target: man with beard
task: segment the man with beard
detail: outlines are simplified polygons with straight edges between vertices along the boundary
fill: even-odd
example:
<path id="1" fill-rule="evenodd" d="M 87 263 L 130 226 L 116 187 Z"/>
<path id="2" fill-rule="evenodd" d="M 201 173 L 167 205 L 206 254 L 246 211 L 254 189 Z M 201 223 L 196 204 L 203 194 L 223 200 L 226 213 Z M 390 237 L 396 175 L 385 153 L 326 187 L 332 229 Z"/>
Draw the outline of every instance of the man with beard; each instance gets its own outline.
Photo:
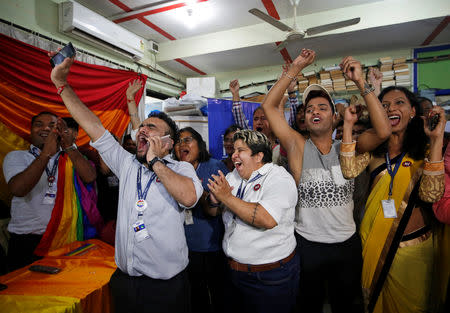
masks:
<path id="1" fill-rule="evenodd" d="M 75 58 L 68 58 L 52 69 L 51 78 L 69 112 L 80 124 L 92 140 L 91 145 L 98 150 L 102 158 L 112 171 L 120 179 L 119 197 L 115 249 L 115 258 L 118 268 L 111 278 L 110 283 L 116 312 L 190 312 L 188 279 L 185 269 L 188 263 L 188 251 L 184 231 L 184 208 L 189 208 L 195 205 L 202 194 L 203 189 L 194 169 L 188 162 L 176 162 L 169 155 L 177 129 L 176 124 L 164 113 L 151 114 L 140 126 L 137 135 L 137 150 L 136 156 L 126 151 L 120 145 L 103 126 L 98 117 L 83 104 L 67 82 L 67 76 Z"/>

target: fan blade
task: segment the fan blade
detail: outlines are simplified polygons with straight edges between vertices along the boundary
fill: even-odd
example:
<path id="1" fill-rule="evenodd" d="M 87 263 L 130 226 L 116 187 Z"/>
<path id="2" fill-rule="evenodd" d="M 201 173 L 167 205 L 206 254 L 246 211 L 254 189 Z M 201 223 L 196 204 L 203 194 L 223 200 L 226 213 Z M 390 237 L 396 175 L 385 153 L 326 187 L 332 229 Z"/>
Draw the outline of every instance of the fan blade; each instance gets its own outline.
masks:
<path id="1" fill-rule="evenodd" d="M 327 24 L 315 27 L 310 28 L 305 31 L 306 34 L 310 36 L 340 28 L 350 26 L 356 24 L 360 22 L 360 18 L 359 17 L 357 18 L 351 19 L 334 23 Z"/>
<path id="2" fill-rule="evenodd" d="M 294 30 L 290 27 L 281 22 L 274 18 L 259 10 L 260 9 L 252 8 L 254 9 L 250 9 L 249 12 L 250 13 L 261 19 L 275 27 L 283 31 L 290 31 Z"/>
<path id="3" fill-rule="evenodd" d="M 283 49 L 288 45 L 288 41 L 287 39 L 285 40 L 277 46 L 275 50 L 276 52 L 280 52 Z"/>

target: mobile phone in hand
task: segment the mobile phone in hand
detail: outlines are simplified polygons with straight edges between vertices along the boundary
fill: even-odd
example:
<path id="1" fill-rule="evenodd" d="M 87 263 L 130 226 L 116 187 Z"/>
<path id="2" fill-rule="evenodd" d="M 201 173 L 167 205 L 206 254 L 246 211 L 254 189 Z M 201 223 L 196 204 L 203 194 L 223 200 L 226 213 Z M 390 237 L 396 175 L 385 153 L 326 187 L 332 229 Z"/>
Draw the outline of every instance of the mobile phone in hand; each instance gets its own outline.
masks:
<path id="1" fill-rule="evenodd" d="M 429 130 L 432 131 L 435 129 L 438 124 L 440 120 L 440 116 L 439 114 L 435 114 L 427 119 L 428 125 Z"/>
<path id="2" fill-rule="evenodd" d="M 66 59 L 64 58 L 73 57 L 75 54 L 75 50 L 70 41 L 64 48 L 63 48 L 55 55 L 50 59 L 50 63 L 52 67 L 52 68 L 61 63 Z"/>

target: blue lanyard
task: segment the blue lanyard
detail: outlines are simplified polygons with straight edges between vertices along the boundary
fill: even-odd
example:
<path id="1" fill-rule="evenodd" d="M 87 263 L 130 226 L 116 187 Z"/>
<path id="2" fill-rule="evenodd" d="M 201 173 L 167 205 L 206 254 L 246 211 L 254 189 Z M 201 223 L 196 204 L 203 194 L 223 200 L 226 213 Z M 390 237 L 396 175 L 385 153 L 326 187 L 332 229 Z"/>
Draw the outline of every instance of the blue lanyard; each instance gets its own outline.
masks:
<path id="1" fill-rule="evenodd" d="M 199 163 L 197 168 L 196 171 L 198 177 L 200 166 L 201 168 L 201 163 Z"/>
<path id="2" fill-rule="evenodd" d="M 154 172 L 152 175 L 147 183 L 147 184 L 143 193 L 142 192 L 141 178 L 142 172 L 142 166 L 140 166 L 138 171 L 137 178 L 137 185 L 138 199 L 145 199 L 149 190 L 150 186 L 156 177 L 156 175 Z"/>
<path id="3" fill-rule="evenodd" d="M 391 179 L 389 187 L 389 199 L 390 199 L 392 195 L 393 185 L 394 178 L 399 168 L 403 158 L 405 156 L 405 152 L 402 153 L 398 159 L 394 167 L 394 170 L 392 170 L 390 161 L 389 154 L 387 151 L 385 155 L 386 161 L 387 170 L 391 178 Z"/>
<path id="4" fill-rule="evenodd" d="M 55 180 L 55 176 L 58 164 L 59 159 L 61 152 L 58 152 L 55 160 L 51 169 L 47 168 L 49 167 L 47 165 L 45 169 L 47 175 L 48 181 L 50 186 L 53 185 L 53 181 Z M 39 157 L 40 153 L 38 153 L 38 149 L 37 147 L 33 147 L 33 150 L 31 147 L 29 151 L 35 158 Z"/>
<path id="5" fill-rule="evenodd" d="M 244 180 L 242 180 L 236 195 L 239 199 L 242 199 L 244 195 L 245 191 L 245 188 L 251 183 L 255 181 L 261 177 L 262 177 L 262 175 L 258 173 L 258 175 L 257 175 L 246 184 L 242 190 L 243 181 Z"/>

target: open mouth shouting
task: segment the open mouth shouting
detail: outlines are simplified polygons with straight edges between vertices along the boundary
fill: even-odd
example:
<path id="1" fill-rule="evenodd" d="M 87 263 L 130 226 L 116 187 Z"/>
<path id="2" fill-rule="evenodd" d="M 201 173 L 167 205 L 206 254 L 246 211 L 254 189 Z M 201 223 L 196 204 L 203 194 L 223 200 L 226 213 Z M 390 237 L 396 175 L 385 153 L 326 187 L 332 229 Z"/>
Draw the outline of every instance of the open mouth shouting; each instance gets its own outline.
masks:
<path id="1" fill-rule="evenodd" d="M 399 124 L 401 119 L 400 120 L 400 116 L 396 114 L 392 115 L 390 115 L 389 118 L 391 125 L 391 126 L 395 126 Z"/>
<path id="2" fill-rule="evenodd" d="M 261 132 L 262 132 L 263 128 L 259 126 L 258 125 L 255 129 L 256 131 Z"/>
<path id="3" fill-rule="evenodd" d="M 238 172 L 240 170 L 242 166 L 242 162 L 238 161 L 235 161 L 234 164 L 235 167 Z"/>
<path id="4" fill-rule="evenodd" d="M 145 134 L 140 134 L 138 137 L 138 142 L 137 151 L 140 152 L 145 152 L 147 151 L 149 146 L 149 142 L 147 140 L 147 136 L 146 138 Z"/>
<path id="5" fill-rule="evenodd" d="M 183 161 L 187 161 L 189 157 L 190 151 L 190 150 L 185 148 L 181 149 L 180 147 L 180 160 Z"/>
<path id="6" fill-rule="evenodd" d="M 319 124 L 321 122 L 321 118 L 318 116 L 316 116 L 311 119 L 311 120 L 313 124 Z"/>

